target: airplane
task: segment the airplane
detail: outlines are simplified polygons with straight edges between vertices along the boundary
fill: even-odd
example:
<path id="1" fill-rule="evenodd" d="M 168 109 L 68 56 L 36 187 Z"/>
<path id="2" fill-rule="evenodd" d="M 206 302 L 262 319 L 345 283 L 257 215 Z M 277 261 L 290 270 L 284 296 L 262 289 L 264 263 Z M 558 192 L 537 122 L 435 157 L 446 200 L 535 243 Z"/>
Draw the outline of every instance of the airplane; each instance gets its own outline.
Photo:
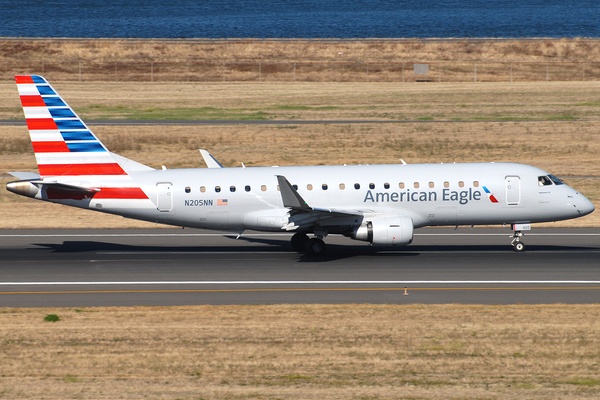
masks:
<path id="1" fill-rule="evenodd" d="M 523 232 L 530 230 L 532 223 L 556 221 L 582 217 L 594 211 L 594 205 L 583 195 L 552 174 L 533 166 L 515 163 L 466 163 L 361 165 L 224 168 L 206 149 L 200 151 L 209 168 L 171 169 L 156 169 L 110 152 L 44 77 L 36 75 L 20 75 L 15 78 L 38 167 L 39 174 L 29 172 L 11 173 L 20 180 L 7 183 L 8 191 L 30 198 L 152 222 L 184 227 L 222 230 L 241 233 L 246 230 L 293 233 L 291 244 L 294 250 L 316 256 L 326 253 L 325 236 L 336 234 L 380 246 L 403 246 L 412 243 L 415 229 L 428 226 L 491 225 L 509 225 L 513 231 L 511 244 L 516 252 L 524 251 Z"/>

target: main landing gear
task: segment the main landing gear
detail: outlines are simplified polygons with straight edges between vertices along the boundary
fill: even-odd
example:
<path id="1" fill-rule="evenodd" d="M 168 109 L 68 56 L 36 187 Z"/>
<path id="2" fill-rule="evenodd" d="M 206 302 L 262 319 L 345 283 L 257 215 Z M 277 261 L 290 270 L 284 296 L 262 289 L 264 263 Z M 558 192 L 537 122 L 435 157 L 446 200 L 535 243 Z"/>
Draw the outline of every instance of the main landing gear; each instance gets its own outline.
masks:
<path id="1" fill-rule="evenodd" d="M 300 253 L 305 253 L 311 255 L 322 255 L 326 250 L 326 245 L 322 239 L 322 238 L 318 236 L 313 238 L 309 238 L 305 233 L 300 232 L 293 234 L 291 241 L 292 248 L 296 251 Z"/>
<path id="2" fill-rule="evenodd" d="M 523 232 L 521 231 L 527 231 L 531 230 L 531 224 L 513 224 L 512 226 L 513 232 L 511 244 L 513 247 L 514 251 L 519 252 L 525 252 L 525 245 L 523 241 L 522 242 Z"/>

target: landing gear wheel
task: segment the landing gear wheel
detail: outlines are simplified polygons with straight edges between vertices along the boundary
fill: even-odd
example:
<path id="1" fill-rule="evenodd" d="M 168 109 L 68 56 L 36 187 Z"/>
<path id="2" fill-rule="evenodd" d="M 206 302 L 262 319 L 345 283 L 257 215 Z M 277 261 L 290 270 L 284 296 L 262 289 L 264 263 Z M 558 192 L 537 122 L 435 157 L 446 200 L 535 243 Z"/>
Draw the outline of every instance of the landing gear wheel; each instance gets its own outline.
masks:
<path id="1" fill-rule="evenodd" d="M 293 235 L 291 239 L 291 245 L 294 250 L 299 253 L 303 253 L 307 251 L 306 249 L 306 245 L 309 240 L 308 236 L 304 233 L 298 232 Z"/>
<path id="2" fill-rule="evenodd" d="M 519 241 L 513 244 L 514 250 L 517 252 L 521 252 L 525 251 L 525 245 L 523 242 Z"/>
<path id="3" fill-rule="evenodd" d="M 512 237 L 513 239 L 511 243 L 515 252 L 524 252 L 525 250 L 525 244 L 520 240 L 523 236 L 523 232 L 520 230 L 515 229 Z M 513 226 L 516 227 L 516 225 Z"/>
<path id="4" fill-rule="evenodd" d="M 308 254 L 316 256 L 324 254 L 326 250 L 326 246 L 323 240 L 318 238 L 311 238 L 306 242 L 305 249 Z"/>

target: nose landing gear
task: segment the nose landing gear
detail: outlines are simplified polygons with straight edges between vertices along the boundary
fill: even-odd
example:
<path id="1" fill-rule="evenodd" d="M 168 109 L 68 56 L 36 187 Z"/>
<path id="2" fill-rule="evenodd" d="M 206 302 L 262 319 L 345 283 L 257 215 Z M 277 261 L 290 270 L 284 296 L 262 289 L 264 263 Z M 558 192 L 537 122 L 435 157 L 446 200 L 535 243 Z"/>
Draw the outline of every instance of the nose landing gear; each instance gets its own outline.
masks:
<path id="1" fill-rule="evenodd" d="M 515 231 L 513 237 L 511 244 L 513 247 L 514 251 L 518 252 L 522 252 L 525 251 L 525 245 L 521 240 L 522 235 L 523 237 L 523 233 L 520 231 Z"/>
<path id="2" fill-rule="evenodd" d="M 525 245 L 523 241 L 522 242 L 523 232 L 521 231 L 527 231 L 531 230 L 531 224 L 512 224 L 512 228 L 514 232 L 512 238 L 511 244 L 513 247 L 514 251 L 519 252 L 525 252 Z"/>

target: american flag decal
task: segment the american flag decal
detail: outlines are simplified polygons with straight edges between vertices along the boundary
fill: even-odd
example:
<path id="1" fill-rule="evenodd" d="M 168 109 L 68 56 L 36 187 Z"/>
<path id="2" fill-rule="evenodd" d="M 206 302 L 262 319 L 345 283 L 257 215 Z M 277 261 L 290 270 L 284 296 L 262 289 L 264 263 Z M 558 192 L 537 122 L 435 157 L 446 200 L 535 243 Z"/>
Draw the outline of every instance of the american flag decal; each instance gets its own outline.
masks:
<path id="1" fill-rule="evenodd" d="M 228 199 L 217 199 L 217 206 L 227 206 L 228 204 Z"/>

